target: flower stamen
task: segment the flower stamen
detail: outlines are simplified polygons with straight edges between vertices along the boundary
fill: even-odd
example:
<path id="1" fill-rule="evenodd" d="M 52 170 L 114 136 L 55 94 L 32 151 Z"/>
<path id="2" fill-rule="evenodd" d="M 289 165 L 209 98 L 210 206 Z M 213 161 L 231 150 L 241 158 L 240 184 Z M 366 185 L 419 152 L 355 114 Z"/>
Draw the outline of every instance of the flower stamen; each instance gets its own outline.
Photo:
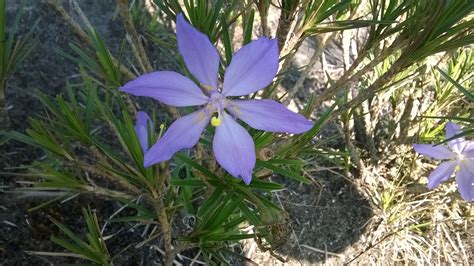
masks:
<path id="1" fill-rule="evenodd" d="M 210 92 L 211 91 L 215 89 L 212 87 L 212 86 L 201 83 L 200 82 L 201 87 L 205 89 L 205 90 Z"/>
<path id="2" fill-rule="evenodd" d="M 217 127 L 221 125 L 222 124 L 222 120 L 218 117 L 212 117 L 211 120 L 211 125 L 215 127 Z"/>

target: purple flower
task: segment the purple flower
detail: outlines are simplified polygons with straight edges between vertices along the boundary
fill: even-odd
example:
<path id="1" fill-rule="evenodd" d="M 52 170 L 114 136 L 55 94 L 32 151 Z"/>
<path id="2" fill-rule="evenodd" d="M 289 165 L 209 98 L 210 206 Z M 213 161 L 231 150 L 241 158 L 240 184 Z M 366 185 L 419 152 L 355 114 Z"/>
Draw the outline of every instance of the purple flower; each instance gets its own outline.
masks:
<path id="1" fill-rule="evenodd" d="M 448 161 L 443 162 L 429 175 L 428 188 L 433 189 L 448 179 L 456 172 L 456 180 L 461 196 L 467 201 L 474 201 L 474 142 L 467 141 L 463 138 L 458 138 L 448 141 L 448 147 L 442 145 L 420 144 L 414 144 L 413 147 L 419 153 L 435 159 L 444 160 Z M 461 131 L 460 127 L 452 122 L 448 122 L 446 126 L 446 139 L 452 138 L 454 136 L 462 132 Z"/>
<path id="2" fill-rule="evenodd" d="M 255 129 L 277 132 L 282 132 L 298 134 L 307 131 L 312 127 L 312 123 L 304 117 L 287 109 L 282 105 L 272 100 L 242 100 L 230 99 L 231 96 L 242 96 L 261 90 L 271 83 L 278 70 L 279 53 L 276 40 L 263 37 L 244 46 L 234 55 L 231 63 L 225 72 L 222 90 L 219 90 L 218 72 L 220 59 L 217 51 L 206 35 L 198 31 L 185 21 L 183 14 L 178 14 L 176 25 L 178 47 L 188 69 L 198 82 L 200 87 L 190 79 L 176 72 L 160 71 L 146 74 L 124 85 L 122 91 L 138 96 L 144 96 L 153 98 L 165 104 L 179 107 L 205 105 L 201 109 L 178 119 L 169 128 L 162 138 L 145 154 L 144 163 L 145 167 L 168 160 L 178 151 L 195 145 L 209 122 L 216 127 L 213 143 L 213 150 L 218 163 L 233 176 L 242 179 L 246 184 L 250 183 L 256 160 L 255 147 L 252 137 L 247 132 L 234 118 L 240 119 Z"/>
<path id="3" fill-rule="evenodd" d="M 148 128 L 153 128 L 153 123 L 146 112 L 140 111 L 137 114 L 136 122 L 135 127 L 135 132 L 138 139 L 141 147 L 144 153 L 147 152 L 149 146 L 148 141 Z"/>

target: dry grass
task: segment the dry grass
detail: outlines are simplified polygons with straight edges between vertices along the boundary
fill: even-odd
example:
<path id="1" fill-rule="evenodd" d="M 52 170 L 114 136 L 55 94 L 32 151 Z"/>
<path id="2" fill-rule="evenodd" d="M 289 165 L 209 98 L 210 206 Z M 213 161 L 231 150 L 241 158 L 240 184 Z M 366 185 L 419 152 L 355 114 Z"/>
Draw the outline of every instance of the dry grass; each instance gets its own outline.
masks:
<path id="1" fill-rule="evenodd" d="M 374 215 L 365 226 L 365 232 L 356 243 L 339 252 L 331 252 L 324 248 L 311 246 L 300 242 L 299 234 L 304 233 L 292 230 L 288 245 L 307 252 L 319 253 L 326 258 L 320 262 L 331 265 L 352 264 L 372 264 L 376 265 L 397 264 L 446 264 L 467 265 L 474 260 L 474 207 L 460 197 L 453 178 L 431 191 L 426 188 L 427 176 L 438 162 L 429 161 L 416 155 L 410 144 L 421 142 L 417 137 L 432 131 L 440 120 L 422 119 L 421 115 L 461 115 L 462 107 L 466 104 L 455 89 L 448 92 L 448 97 L 442 99 L 438 97 L 448 88 L 448 84 L 442 82 L 430 72 L 428 64 L 428 70 L 420 74 L 420 68 L 409 69 L 405 75 L 410 78 L 397 83 L 384 93 L 376 96 L 370 103 L 366 103 L 357 109 L 363 115 L 338 122 L 339 132 L 350 154 L 352 169 L 346 169 L 345 176 L 364 196 L 370 203 Z M 259 264 L 272 265 L 309 265 L 315 262 L 302 261 L 288 256 L 289 262 L 283 263 L 267 253 L 259 252 L 252 240 L 244 242 L 244 254 Z M 306 93 L 321 89 L 321 81 L 327 79 L 326 72 L 335 81 L 340 74 L 340 67 L 336 66 L 323 72 L 313 66 L 308 66 L 313 69 L 307 77 L 314 80 L 313 86 Z M 439 55 L 426 61 L 435 61 L 441 68 L 460 63 L 446 55 Z M 348 95 L 356 95 L 361 84 L 354 84 Z M 328 171 L 325 167 L 315 166 L 308 171 Z M 367 74 L 365 78 L 374 79 L 379 75 L 376 71 Z M 318 65 L 327 66 L 326 57 L 324 53 Z M 301 109 L 301 104 L 297 100 L 291 104 L 300 105 L 294 109 Z M 466 69 L 473 68 L 472 62 L 467 62 Z M 343 55 L 350 52 L 342 50 Z M 292 204 L 304 204 L 299 201 Z M 339 176 L 342 171 L 335 171 Z M 357 32 L 351 36 L 358 36 Z"/>

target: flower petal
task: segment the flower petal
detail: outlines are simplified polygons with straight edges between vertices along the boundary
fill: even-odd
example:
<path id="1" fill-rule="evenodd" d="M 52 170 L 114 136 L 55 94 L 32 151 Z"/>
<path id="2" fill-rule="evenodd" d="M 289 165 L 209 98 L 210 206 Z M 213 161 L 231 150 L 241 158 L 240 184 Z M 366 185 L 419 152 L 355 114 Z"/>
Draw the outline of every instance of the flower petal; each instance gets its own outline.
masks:
<path id="1" fill-rule="evenodd" d="M 253 170 L 255 166 L 256 160 L 255 148 L 253 140 L 246 130 L 233 119 L 230 114 L 223 113 L 221 119 L 223 120 L 221 125 L 216 127 L 213 143 L 213 150 L 218 163 L 222 167 L 233 176 L 237 178 L 241 178 L 247 185 L 251 182 Z"/>
<path id="2" fill-rule="evenodd" d="M 445 181 L 451 177 L 458 163 L 457 161 L 447 161 L 449 162 L 444 162 L 439 165 L 434 171 L 432 171 L 428 177 L 428 187 L 430 190 L 433 189 L 439 185 L 440 183 Z"/>
<path id="3" fill-rule="evenodd" d="M 467 201 L 474 201 L 474 173 L 471 172 L 465 164 L 465 162 L 462 162 L 456 176 L 456 180 L 458 187 L 458 189 L 463 199 Z"/>
<path id="4" fill-rule="evenodd" d="M 414 147 L 415 151 L 423 155 L 430 157 L 434 159 L 441 159 L 439 160 L 446 159 L 450 159 L 452 158 L 456 155 L 445 146 L 441 145 L 423 144 L 413 144 L 413 149 Z"/>
<path id="5" fill-rule="evenodd" d="M 457 153 L 461 153 L 466 145 L 466 141 L 464 137 L 461 137 L 448 141 L 448 145 L 451 149 L 453 151 Z M 456 124 L 452 122 L 448 122 L 445 129 L 446 131 L 446 139 L 452 138 L 454 136 L 461 133 L 462 131 L 460 127 Z"/>
<path id="6" fill-rule="evenodd" d="M 228 110 L 234 115 L 256 129 L 274 132 L 278 132 L 298 134 L 309 130 L 313 126 L 312 122 L 301 115 L 288 110 L 285 106 L 273 100 L 264 99 L 262 100 L 239 100 L 229 101 L 229 105 Z"/>
<path id="7" fill-rule="evenodd" d="M 468 170 L 472 173 L 474 174 L 474 158 L 465 158 L 462 162 L 463 166 L 465 166 L 467 170 Z M 474 183 L 474 180 L 473 181 Z"/>
<path id="8" fill-rule="evenodd" d="M 177 14 L 176 29 L 178 48 L 185 62 L 188 69 L 200 83 L 211 87 L 214 89 L 218 89 L 218 80 L 219 54 L 206 35 L 200 32 L 189 24 L 184 18 L 183 13 Z"/>
<path id="9" fill-rule="evenodd" d="M 148 149 L 148 127 L 153 128 L 153 123 L 146 112 L 140 111 L 137 114 L 136 122 L 135 127 L 135 131 L 143 152 L 146 152 Z"/>
<path id="10" fill-rule="evenodd" d="M 465 157 L 474 157 L 474 141 L 467 141 L 464 149 L 462 153 Z"/>
<path id="11" fill-rule="evenodd" d="M 169 71 L 159 71 L 142 75 L 136 79 L 129 82 L 124 85 L 121 90 L 127 93 L 137 96 L 144 96 L 153 98 L 165 104 L 179 107 L 199 105 L 207 103 L 209 99 L 193 81 L 186 77 L 178 73 Z"/>
<path id="12" fill-rule="evenodd" d="M 233 57 L 232 60 L 225 73 L 222 94 L 225 96 L 239 96 L 246 95 L 264 88 L 271 83 L 278 70 L 279 62 L 279 52 L 277 39 L 270 39 L 266 37 L 262 37 L 257 40 L 250 43 L 241 48 Z"/>
<path id="13" fill-rule="evenodd" d="M 192 147 L 196 144 L 209 121 L 210 117 L 209 113 L 204 109 L 200 110 L 180 118 L 173 123 L 162 137 L 150 149 L 144 156 L 144 166 L 147 167 L 160 162 L 168 160 L 179 150 Z"/>

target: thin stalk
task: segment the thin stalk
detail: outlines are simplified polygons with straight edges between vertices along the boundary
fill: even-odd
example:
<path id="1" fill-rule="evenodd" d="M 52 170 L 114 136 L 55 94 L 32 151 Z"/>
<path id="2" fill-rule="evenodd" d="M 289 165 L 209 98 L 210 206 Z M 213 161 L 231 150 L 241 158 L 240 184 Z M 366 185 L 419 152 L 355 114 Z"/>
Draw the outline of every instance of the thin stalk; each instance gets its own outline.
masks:
<path id="1" fill-rule="evenodd" d="M 153 69 L 143 46 L 137 31 L 134 25 L 128 8 L 129 8 L 128 0 L 116 0 L 117 4 L 118 4 L 120 16 L 122 17 L 123 24 L 127 33 L 130 38 L 130 42 L 132 47 L 132 50 L 136 58 L 142 69 L 144 73 L 152 72 Z"/>
<path id="2" fill-rule="evenodd" d="M 5 83 L 3 79 L 0 83 L 0 93 L 0 129 L 7 129 L 9 126 L 9 120 L 6 108 L 7 107 L 6 102 L 5 91 L 6 81 Z"/>
<path id="3" fill-rule="evenodd" d="M 261 20 L 261 24 L 262 34 L 269 37 L 270 31 L 268 27 L 268 12 L 269 4 L 267 0 L 260 0 L 258 3 L 258 8 Z"/>
<path id="4" fill-rule="evenodd" d="M 73 32 L 79 40 L 84 42 L 88 44 L 88 45 L 92 47 L 92 42 L 88 36 L 83 30 L 82 28 L 71 16 L 63 7 L 59 0 L 47 0 L 47 3 L 51 5 L 56 12 L 62 17 L 71 28 Z M 122 64 L 114 57 L 111 54 L 110 56 L 114 64 L 118 66 L 120 70 L 128 79 L 133 79 L 137 77 L 126 67 Z"/>
<path id="5" fill-rule="evenodd" d="M 300 30 L 293 34 L 290 34 L 291 36 L 287 41 L 283 48 L 282 49 L 280 54 L 285 58 L 283 59 L 282 66 L 280 71 L 285 71 L 289 68 L 290 63 L 298 49 L 301 45 L 306 37 L 303 30 Z"/>
<path id="6" fill-rule="evenodd" d="M 82 171 L 90 173 L 97 177 L 101 177 L 106 180 L 115 185 L 125 190 L 133 196 L 141 195 L 141 191 L 137 187 L 132 184 L 121 178 L 118 178 L 105 170 L 100 169 L 95 166 L 82 161 L 75 160 L 68 163 L 68 166 L 81 169 Z"/>
<path id="7" fill-rule="evenodd" d="M 5 62 L 6 58 L 5 43 L 5 38 L 6 16 L 6 0 L 0 0 L 0 78 L 2 83 L 0 88 L 0 92 L 1 91 L 5 90 L 5 85 L 4 79 L 6 79 L 5 75 L 6 73 L 5 69 L 6 67 Z"/>
<path id="8" fill-rule="evenodd" d="M 299 1 L 294 2 L 288 1 L 284 1 L 282 4 L 281 9 L 281 13 L 278 24 L 277 32 L 278 42 L 278 46 L 280 50 L 282 50 L 287 40 L 289 32 L 296 16 L 298 4 Z"/>
<path id="9" fill-rule="evenodd" d="M 327 45 L 331 39 L 335 37 L 336 33 L 332 33 L 331 35 L 324 35 L 320 41 L 319 42 L 319 38 L 316 38 L 316 42 L 320 45 L 317 45 L 316 49 L 310 60 L 310 61 L 303 72 L 300 76 L 295 84 L 288 92 L 287 96 L 286 96 L 283 104 L 288 105 L 293 98 L 297 93 L 303 86 L 304 82 L 308 76 L 312 69 L 312 68 L 319 58 Z"/>
<path id="10" fill-rule="evenodd" d="M 5 103 L 6 97 L 6 78 L 2 78 L 0 81 L 0 107 L 3 107 L 7 104 Z"/>
<path id="11" fill-rule="evenodd" d="M 346 111 L 360 104 L 366 100 L 374 96 L 376 93 L 385 89 L 387 83 L 391 81 L 395 75 L 399 73 L 404 68 L 405 64 L 405 60 L 397 60 L 388 71 L 381 76 L 365 90 L 359 93 L 355 98 L 348 102 L 343 105 L 332 113 L 330 117 L 335 117 L 339 116 L 342 112 Z"/>
<path id="12" fill-rule="evenodd" d="M 6 0 L 0 0 L 0 129 L 6 129 L 8 126 L 8 117 L 6 109 L 6 82 L 7 76 L 6 78 L 7 73 L 6 69 L 7 67 L 5 63 L 7 55 L 5 49 L 5 38 L 6 16 Z"/>
<path id="13" fill-rule="evenodd" d="M 369 51 L 365 50 L 359 55 L 349 69 L 343 75 L 334 85 L 327 89 L 320 95 L 316 98 L 311 107 L 311 110 L 313 110 L 320 105 L 326 100 L 336 95 L 348 84 L 357 80 L 376 66 L 384 60 L 400 47 L 403 45 L 403 42 L 396 42 L 386 49 L 370 62 L 366 65 L 360 70 L 353 74 L 356 69 L 361 63 L 365 58 Z"/>
<path id="14" fill-rule="evenodd" d="M 172 243 L 171 227 L 170 225 L 161 193 L 157 194 L 153 195 L 149 195 L 149 200 L 153 207 L 157 215 L 158 220 L 161 226 L 161 230 L 163 235 L 164 240 L 165 258 L 165 265 L 169 266 L 173 266 L 173 261 L 176 254 L 176 250 L 173 250 Z"/>
<path id="15" fill-rule="evenodd" d="M 168 215 L 166 211 L 164 199 L 165 184 L 170 174 L 169 169 L 169 163 L 162 163 L 155 166 L 157 170 L 158 187 L 149 190 L 148 194 L 148 198 L 154 209 L 161 227 L 160 228 L 163 235 L 164 240 L 165 260 L 165 265 L 172 266 L 173 262 L 178 250 L 172 246 L 172 228 L 170 224 Z"/>
<path id="16" fill-rule="evenodd" d="M 117 198 L 132 199 L 133 197 L 126 193 L 121 192 L 112 190 L 98 186 L 84 186 L 83 188 L 84 190 L 99 196 L 102 196 L 108 198 Z"/>

